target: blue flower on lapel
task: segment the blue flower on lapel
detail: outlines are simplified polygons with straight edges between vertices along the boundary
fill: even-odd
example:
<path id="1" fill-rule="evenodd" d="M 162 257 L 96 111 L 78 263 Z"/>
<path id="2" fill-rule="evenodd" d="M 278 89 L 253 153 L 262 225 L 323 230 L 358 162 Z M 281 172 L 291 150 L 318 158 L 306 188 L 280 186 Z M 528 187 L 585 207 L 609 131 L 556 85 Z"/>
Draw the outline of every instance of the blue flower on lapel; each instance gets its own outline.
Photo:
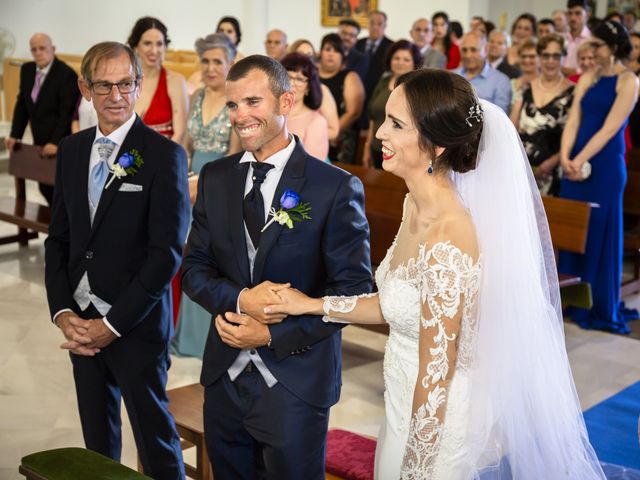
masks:
<path id="1" fill-rule="evenodd" d="M 305 220 L 310 220 L 309 212 L 311 211 L 311 206 L 306 202 L 301 202 L 299 194 L 290 189 L 285 191 L 280 199 L 280 209 L 277 211 L 272 207 L 269 214 L 272 218 L 266 223 L 262 230 L 263 233 L 274 221 L 282 225 L 286 225 L 289 229 L 293 228 L 295 222 L 299 222 Z"/>
<path id="2" fill-rule="evenodd" d="M 134 176 L 144 164 L 143 159 L 137 149 L 131 149 L 130 151 L 123 154 L 120 157 L 115 163 L 112 170 L 113 175 L 105 187 L 106 190 L 117 177 L 119 179 L 128 176 Z"/>

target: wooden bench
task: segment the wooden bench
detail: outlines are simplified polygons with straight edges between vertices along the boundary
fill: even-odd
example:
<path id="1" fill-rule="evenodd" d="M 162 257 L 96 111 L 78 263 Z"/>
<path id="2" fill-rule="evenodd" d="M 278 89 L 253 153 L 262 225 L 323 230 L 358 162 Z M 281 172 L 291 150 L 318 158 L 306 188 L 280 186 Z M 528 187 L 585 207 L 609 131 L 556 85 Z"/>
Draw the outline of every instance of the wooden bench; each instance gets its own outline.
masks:
<path id="1" fill-rule="evenodd" d="M 38 232 L 47 234 L 51 216 L 50 207 L 37 203 L 28 201 L 26 197 L 26 180 L 33 180 L 53 186 L 55 182 L 55 175 L 56 161 L 55 157 L 41 157 L 40 148 L 24 144 L 16 144 L 16 147 L 9 157 L 9 174 L 15 176 L 15 197 L 0 197 L 0 220 L 14 224 L 18 226 L 18 234 L 0 238 L 0 245 L 10 243 L 17 242 L 22 246 L 28 245 L 28 240 L 38 238 Z"/>
<path id="2" fill-rule="evenodd" d="M 174 418 L 178 432 L 182 440 L 182 449 L 196 447 L 196 467 L 185 463 L 185 471 L 187 477 L 198 480 L 213 480 L 213 475 L 206 448 L 204 434 L 203 406 L 204 398 L 204 388 L 200 383 L 167 390 L 169 401 L 169 409 Z"/>
<path id="3" fill-rule="evenodd" d="M 385 171 L 355 165 L 336 163 L 335 165 L 358 177 L 364 185 L 366 215 L 370 226 L 371 256 L 372 266 L 379 265 L 393 241 L 401 222 L 403 202 L 408 190 L 403 180 Z M 590 203 L 552 197 L 542 197 L 543 203 L 546 212 L 554 249 L 578 253 L 585 253 L 591 207 Z M 590 309 L 591 301 L 590 285 L 584 283 L 576 276 L 561 274 L 559 278 L 560 289 L 567 304 L 573 304 Z M 388 325 L 363 325 L 359 327 L 383 333 L 388 333 Z"/>

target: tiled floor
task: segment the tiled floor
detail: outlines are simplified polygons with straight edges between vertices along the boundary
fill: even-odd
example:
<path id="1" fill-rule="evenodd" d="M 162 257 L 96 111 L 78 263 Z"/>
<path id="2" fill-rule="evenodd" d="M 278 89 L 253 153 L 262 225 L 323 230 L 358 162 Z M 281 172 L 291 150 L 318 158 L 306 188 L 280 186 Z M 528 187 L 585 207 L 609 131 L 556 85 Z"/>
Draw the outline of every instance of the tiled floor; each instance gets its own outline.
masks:
<path id="1" fill-rule="evenodd" d="M 16 471 L 22 455 L 48 448 L 83 445 L 76 408 L 70 364 L 67 354 L 58 348 L 63 339 L 59 331 L 50 324 L 43 282 L 43 242 L 41 238 L 26 248 L 19 248 L 15 245 L 0 246 L 0 396 L 0 479 L 22 478 Z M 584 331 L 568 323 L 565 328 L 569 354 L 582 406 L 588 408 L 630 384 L 640 380 L 640 340 L 593 331 Z M 331 412 L 331 426 L 345 428 L 376 436 L 383 411 L 382 361 L 385 337 L 350 326 L 344 333 L 343 389 L 341 402 Z M 199 359 L 175 358 L 169 375 L 169 388 L 197 381 L 200 367 Z M 125 420 L 123 462 L 135 467 L 135 448 L 130 428 Z M 0 174 L 0 195 L 12 194 L 13 182 L 7 174 Z M 0 222 L 0 236 L 15 231 L 12 226 Z M 627 299 L 632 306 L 640 307 L 640 295 Z M 29 195 L 38 196 L 36 185 L 29 185 Z"/>

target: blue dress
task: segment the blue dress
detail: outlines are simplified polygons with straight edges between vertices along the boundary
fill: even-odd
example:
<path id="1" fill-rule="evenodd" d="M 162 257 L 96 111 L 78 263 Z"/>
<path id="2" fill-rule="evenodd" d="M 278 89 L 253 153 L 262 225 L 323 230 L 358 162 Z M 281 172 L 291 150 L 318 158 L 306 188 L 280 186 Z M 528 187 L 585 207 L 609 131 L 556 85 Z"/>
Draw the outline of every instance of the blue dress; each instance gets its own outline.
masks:
<path id="1" fill-rule="evenodd" d="M 205 164 L 225 156 L 228 152 L 231 132 L 231 127 L 227 107 L 223 108 L 219 115 L 204 126 L 202 119 L 202 102 L 204 98 L 204 88 L 196 92 L 191 114 L 188 120 L 187 128 L 191 137 L 194 149 L 191 165 L 191 170 L 198 174 Z M 190 356 L 202 358 L 206 339 L 212 322 L 212 315 L 189 298 L 186 294 L 182 293 L 176 331 L 172 341 L 172 353 L 184 356 Z"/>
<path id="2" fill-rule="evenodd" d="M 626 309 L 620 301 L 619 293 L 622 271 L 623 237 L 623 214 L 622 205 L 623 193 L 627 178 L 626 168 L 624 160 L 625 148 L 624 136 L 625 122 L 618 131 L 601 150 L 590 161 L 592 168 L 591 176 L 586 181 L 578 182 L 562 179 L 560 197 L 595 203 L 600 207 L 592 208 L 585 254 L 560 253 L 559 272 L 578 276 L 590 283 L 593 295 L 593 308 L 589 310 L 572 307 L 568 313 L 583 328 L 604 330 L 617 333 L 629 333 L 628 321 L 638 317 L 638 312 Z M 616 85 L 618 76 L 603 76 L 586 92 L 581 101 L 582 118 L 571 157 L 575 157 L 602 126 L 616 98 Z"/>

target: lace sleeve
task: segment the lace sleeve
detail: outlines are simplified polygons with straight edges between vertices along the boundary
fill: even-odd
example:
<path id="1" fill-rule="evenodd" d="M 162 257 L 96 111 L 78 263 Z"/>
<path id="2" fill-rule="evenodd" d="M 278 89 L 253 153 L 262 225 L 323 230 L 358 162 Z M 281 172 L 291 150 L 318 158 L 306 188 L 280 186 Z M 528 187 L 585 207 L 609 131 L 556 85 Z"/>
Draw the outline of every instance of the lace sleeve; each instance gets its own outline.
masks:
<path id="1" fill-rule="evenodd" d="M 368 293 L 355 296 L 327 296 L 323 297 L 323 309 L 324 313 L 323 322 L 340 323 L 381 323 L 374 320 L 380 320 L 376 314 L 379 312 L 378 293 Z M 366 318 L 371 321 L 362 321 Z M 374 299 L 368 301 L 365 299 Z"/>
<path id="2" fill-rule="evenodd" d="M 418 377 L 414 391 L 413 408 L 408 440 L 406 446 L 400 478 L 413 480 L 430 478 L 439 449 L 448 397 L 448 388 L 454 373 L 457 354 L 457 340 L 466 303 L 465 299 L 473 282 L 469 281 L 473 271 L 473 259 L 448 243 L 436 243 L 425 255 L 421 250 L 423 270 L 421 274 L 421 290 L 422 308 L 419 346 L 420 356 Z"/>

